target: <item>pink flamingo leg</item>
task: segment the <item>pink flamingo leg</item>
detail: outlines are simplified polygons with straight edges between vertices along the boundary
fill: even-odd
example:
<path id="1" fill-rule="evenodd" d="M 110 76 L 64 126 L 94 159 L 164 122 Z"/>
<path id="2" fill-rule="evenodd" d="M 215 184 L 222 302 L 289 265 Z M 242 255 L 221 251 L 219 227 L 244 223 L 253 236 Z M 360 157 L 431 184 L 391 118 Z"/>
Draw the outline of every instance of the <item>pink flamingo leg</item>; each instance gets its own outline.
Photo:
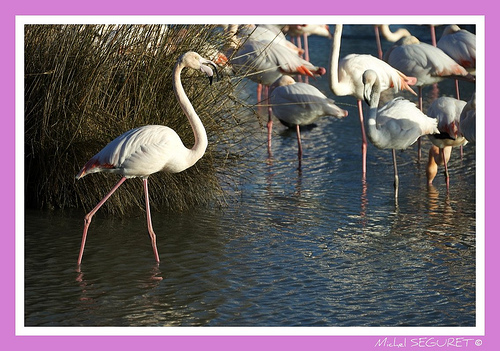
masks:
<path id="1" fill-rule="evenodd" d="M 434 47 L 438 46 L 437 45 L 435 29 L 435 25 L 430 25 L 431 38 L 431 42 Z"/>
<path id="2" fill-rule="evenodd" d="M 298 146 L 298 151 L 299 163 L 300 161 L 303 153 L 301 141 L 300 126 L 298 125 L 296 125 L 296 131 Z"/>
<path id="3" fill-rule="evenodd" d="M 80 265 L 82 260 L 88 229 L 91 222 L 93 216 L 99 209 L 109 198 L 127 178 L 126 177 L 122 177 L 106 196 L 85 216 L 84 221 L 84 226 L 82 239 L 81 246 L 78 259 L 78 265 Z"/>
<path id="4" fill-rule="evenodd" d="M 257 88 L 257 103 L 261 103 L 262 93 L 262 84 L 258 83 Z"/>
<path id="5" fill-rule="evenodd" d="M 440 149 L 441 156 L 443 160 L 445 173 L 445 178 L 447 190 L 449 190 L 449 174 L 447 164 L 446 156 L 444 151 L 444 147 L 443 149 Z"/>
<path id="6" fill-rule="evenodd" d="M 367 142 L 365 130 L 364 126 L 364 122 L 362 106 L 362 102 L 363 101 L 359 100 L 357 102 L 358 106 L 360 123 L 361 128 L 362 140 L 362 178 L 365 179 L 366 177 L 366 170 L 367 148 Z"/>
<path id="7" fill-rule="evenodd" d="M 396 200 L 398 198 L 399 180 L 398 172 L 397 168 L 397 164 L 396 153 L 395 149 L 392 149 L 393 164 L 394 170 L 394 182 L 395 196 Z"/>
<path id="8" fill-rule="evenodd" d="M 147 221 L 148 230 L 151 240 L 151 242 L 156 261 L 156 262 L 160 262 L 159 256 L 156 244 L 156 236 L 153 230 L 151 217 L 149 200 L 148 187 L 147 178 L 146 178 L 144 179 L 143 179 L 145 198 L 146 207 Z"/>
<path id="9" fill-rule="evenodd" d="M 383 54 L 381 42 L 379 31 L 379 27 L 378 25 L 374 25 L 375 36 L 376 40 L 378 55 L 379 59 L 383 60 Z"/>

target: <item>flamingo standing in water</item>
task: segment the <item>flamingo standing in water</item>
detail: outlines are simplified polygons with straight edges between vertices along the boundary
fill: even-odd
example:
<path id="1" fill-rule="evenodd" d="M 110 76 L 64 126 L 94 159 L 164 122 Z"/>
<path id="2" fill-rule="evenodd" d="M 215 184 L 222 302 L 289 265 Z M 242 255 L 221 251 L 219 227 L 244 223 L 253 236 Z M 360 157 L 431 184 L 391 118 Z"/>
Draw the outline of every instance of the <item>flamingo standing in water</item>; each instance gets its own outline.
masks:
<path id="1" fill-rule="evenodd" d="M 325 116 L 331 116 L 341 118 L 348 116 L 348 112 L 335 105 L 334 101 L 328 98 L 315 87 L 306 83 L 296 82 L 292 77 L 284 75 L 270 86 L 270 99 L 273 114 L 279 119 L 281 123 L 290 128 L 295 127 L 297 135 L 299 165 L 302 155 L 302 148 L 300 132 L 300 126 L 310 125 L 319 118 Z"/>
<path id="2" fill-rule="evenodd" d="M 330 88 L 336 96 L 344 96 L 349 95 L 354 96 L 357 100 L 362 138 L 362 172 L 363 180 L 366 176 L 366 165 L 367 143 L 363 118 L 362 101 L 365 97 L 364 90 L 369 87 L 363 84 L 362 76 L 365 71 L 369 69 L 376 71 L 379 78 L 378 81 L 380 91 L 384 91 L 391 88 L 396 92 L 402 90 L 406 90 L 416 95 L 416 93 L 409 87 L 418 81 L 414 78 L 406 75 L 391 66 L 385 62 L 371 55 L 350 54 L 339 60 L 342 31 L 342 25 L 337 24 L 334 32 L 330 60 L 330 70 L 329 77 Z"/>
<path id="3" fill-rule="evenodd" d="M 93 216 L 126 179 L 137 177 L 142 179 L 144 187 L 148 230 L 156 262 L 160 261 L 156 244 L 156 236 L 153 230 L 149 203 L 148 186 L 148 178 L 151 174 L 161 171 L 176 173 L 180 172 L 194 165 L 204 154 L 208 144 L 206 131 L 184 90 L 181 81 L 181 71 L 186 67 L 201 71 L 209 77 L 212 83 L 213 71 L 207 64 L 216 67 L 213 62 L 203 58 L 196 52 L 187 52 L 178 59 L 173 72 L 173 86 L 177 99 L 188 119 L 193 131 L 195 138 L 194 146 L 190 149 L 186 148 L 177 133 L 169 127 L 158 125 L 146 125 L 126 132 L 112 141 L 86 163 L 75 178 L 79 179 L 90 173 L 103 172 L 120 174 L 122 177 L 106 196 L 85 216 L 82 240 L 78 261 L 79 266 L 82 260 L 88 229 Z"/>
<path id="4" fill-rule="evenodd" d="M 241 74 L 245 77 L 263 85 L 267 87 L 274 82 L 284 74 L 292 75 L 297 74 L 311 76 L 326 74 L 325 68 L 315 66 L 311 63 L 303 59 L 295 52 L 283 45 L 275 44 L 274 41 L 260 40 L 254 40 L 250 38 L 243 40 L 234 35 L 232 38 L 229 57 L 233 68 L 237 74 Z M 268 109 L 268 121 L 267 125 L 268 133 L 268 150 L 271 151 L 271 144 L 272 128 L 273 127 L 271 106 Z M 235 33 L 235 26 L 229 26 L 229 33 Z"/>
<path id="5" fill-rule="evenodd" d="M 427 111 L 427 115 L 437 119 L 438 123 L 438 128 L 441 134 L 432 135 L 428 135 L 433 145 L 429 151 L 429 156 L 426 171 L 428 185 L 431 185 L 437 173 L 438 165 L 444 164 L 446 184 L 449 190 L 449 176 L 447 163 L 451 155 L 452 146 L 462 146 L 467 142 L 465 138 L 459 134 L 459 122 L 461 113 L 467 102 L 457 99 L 443 96 L 433 101 Z"/>
<path id="6" fill-rule="evenodd" d="M 370 106 L 370 110 L 368 120 L 368 137 L 372 144 L 381 149 L 392 149 L 394 172 L 394 177 L 395 199 L 398 197 L 399 180 L 395 150 L 400 150 L 405 149 L 414 143 L 422 135 L 439 133 L 436 119 L 427 116 L 417 108 L 415 104 L 400 97 L 395 98 L 390 101 L 379 109 L 378 106 L 381 92 L 380 83 L 377 73 L 371 69 L 364 72 L 362 79 L 365 86 L 365 98 Z"/>

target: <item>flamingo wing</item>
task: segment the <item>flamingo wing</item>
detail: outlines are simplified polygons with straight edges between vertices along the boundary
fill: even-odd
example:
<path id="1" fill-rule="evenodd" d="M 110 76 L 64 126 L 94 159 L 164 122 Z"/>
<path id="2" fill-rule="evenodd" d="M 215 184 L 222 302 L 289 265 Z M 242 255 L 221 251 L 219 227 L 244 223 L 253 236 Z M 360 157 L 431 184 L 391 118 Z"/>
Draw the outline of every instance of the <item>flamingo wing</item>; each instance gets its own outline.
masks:
<path id="1" fill-rule="evenodd" d="M 438 41 L 437 46 L 464 68 L 469 69 L 475 68 L 476 60 L 476 36 L 468 31 L 464 30 L 458 30 L 460 31 L 445 35 Z"/>
<path id="2" fill-rule="evenodd" d="M 128 178 L 137 177 L 145 177 L 151 174 L 165 169 L 172 172 L 178 172 L 177 168 L 182 167 L 183 162 L 179 163 L 182 158 L 181 156 L 186 149 L 178 135 L 171 129 L 165 126 L 157 125 L 149 125 L 130 130 L 121 135 L 109 143 L 97 154 L 90 159 L 81 170 L 77 176 L 78 179 L 89 173 L 102 172 L 118 173 Z"/>
<path id="3" fill-rule="evenodd" d="M 376 146 L 380 148 L 405 149 L 414 143 L 421 135 L 439 133 L 436 119 L 428 117 L 419 110 L 416 105 L 408 100 L 399 97 L 390 101 L 378 110 L 377 119 L 377 128 L 386 134 L 383 142 Z"/>

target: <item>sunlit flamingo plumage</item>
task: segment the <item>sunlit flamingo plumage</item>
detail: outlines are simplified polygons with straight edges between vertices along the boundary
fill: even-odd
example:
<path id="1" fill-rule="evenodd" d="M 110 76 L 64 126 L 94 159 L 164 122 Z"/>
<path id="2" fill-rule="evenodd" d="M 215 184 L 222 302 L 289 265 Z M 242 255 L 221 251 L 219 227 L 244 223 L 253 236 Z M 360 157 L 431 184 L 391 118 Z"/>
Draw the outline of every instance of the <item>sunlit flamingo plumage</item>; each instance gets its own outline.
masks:
<path id="1" fill-rule="evenodd" d="M 181 71 L 186 67 L 204 72 L 212 81 L 213 71 L 207 64 L 212 65 L 215 69 L 215 63 L 203 58 L 195 52 L 187 52 L 179 58 L 174 68 L 173 75 L 173 86 L 177 99 L 188 119 L 193 131 L 195 138 L 194 146 L 190 149 L 186 148 L 177 133 L 169 127 L 158 125 L 148 125 L 129 130 L 112 141 L 86 163 L 75 178 L 79 179 L 88 174 L 97 172 L 114 173 L 121 175 L 122 177 L 106 196 L 85 216 L 82 240 L 78 261 L 79 266 L 82 260 L 88 229 L 93 216 L 98 210 L 126 179 L 138 177 L 143 180 L 146 208 L 148 230 L 156 262 L 160 261 L 156 244 L 156 236 L 153 230 L 149 205 L 148 184 L 148 178 L 151 174 L 161 171 L 176 173 L 180 172 L 194 165 L 205 153 L 208 143 L 206 131 L 184 90 L 181 81 Z"/>

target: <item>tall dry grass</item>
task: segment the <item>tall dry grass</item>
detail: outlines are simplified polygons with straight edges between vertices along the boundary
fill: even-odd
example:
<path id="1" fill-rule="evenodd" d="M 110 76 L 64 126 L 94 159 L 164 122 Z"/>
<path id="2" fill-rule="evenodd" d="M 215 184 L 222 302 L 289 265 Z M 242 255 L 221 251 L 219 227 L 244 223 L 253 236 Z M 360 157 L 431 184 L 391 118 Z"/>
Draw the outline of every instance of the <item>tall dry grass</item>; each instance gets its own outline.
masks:
<path id="1" fill-rule="evenodd" d="M 178 25 L 169 27 L 158 25 L 26 25 L 25 31 L 25 199 L 27 208 L 67 208 L 82 207 L 89 210 L 104 196 L 119 179 L 119 175 L 105 174 L 92 174 L 76 182 L 75 175 L 84 164 L 110 141 L 127 130 L 146 124 L 162 124 L 173 128 L 189 148 L 194 142 L 193 133 L 173 93 L 172 86 L 172 71 L 177 58 L 186 51 L 196 51 L 206 58 L 213 54 L 211 47 L 222 47 L 227 39 L 211 25 Z M 210 86 L 204 75 L 184 69 L 182 77 L 183 86 L 205 126 L 209 137 L 209 147 L 204 157 L 194 166 L 179 174 L 158 173 L 150 177 L 150 192 L 152 208 L 165 207 L 178 210 L 200 205 L 218 204 L 224 199 L 219 176 L 231 157 L 229 145 L 240 139 L 241 127 L 238 117 L 248 113 L 248 107 L 234 96 L 234 82 L 226 77 Z M 127 215 L 144 204 L 142 182 L 133 179 L 124 183 L 103 208 L 108 213 Z"/>

